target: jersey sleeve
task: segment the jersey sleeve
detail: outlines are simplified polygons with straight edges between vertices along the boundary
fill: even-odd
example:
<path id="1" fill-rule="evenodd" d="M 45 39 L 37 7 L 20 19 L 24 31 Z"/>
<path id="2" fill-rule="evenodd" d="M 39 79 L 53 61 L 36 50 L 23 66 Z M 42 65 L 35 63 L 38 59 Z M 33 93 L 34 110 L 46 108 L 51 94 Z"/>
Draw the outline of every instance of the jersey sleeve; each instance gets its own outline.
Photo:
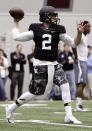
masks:
<path id="1" fill-rule="evenodd" d="M 59 34 L 63 34 L 67 32 L 66 31 L 65 26 L 61 25 L 56 25 L 56 30 L 58 30 Z"/>
<path id="2" fill-rule="evenodd" d="M 38 31 L 39 25 L 38 23 L 34 23 L 30 25 L 28 29 L 28 30 L 33 32 L 34 36 L 34 40 L 35 39 L 35 35 L 36 36 Z"/>
<path id="3" fill-rule="evenodd" d="M 64 42 L 65 43 L 69 44 L 70 46 L 74 48 L 75 46 L 76 48 L 75 42 L 74 44 L 74 39 L 65 33 L 62 34 L 62 32 L 59 36 L 60 40 Z"/>
<path id="4" fill-rule="evenodd" d="M 29 31 L 32 30 L 33 30 L 33 24 L 31 24 L 28 29 Z"/>
<path id="5" fill-rule="evenodd" d="M 20 33 L 19 29 L 18 28 L 14 28 L 12 31 L 12 36 L 14 40 L 23 42 L 28 41 L 33 39 L 34 35 L 33 31 L 29 31 Z"/>
<path id="6" fill-rule="evenodd" d="M 66 33 L 66 31 L 65 26 L 60 26 L 60 33 L 62 34 Z"/>
<path id="7" fill-rule="evenodd" d="M 34 23 L 30 25 L 28 29 L 30 32 L 30 30 L 35 31 L 36 27 L 37 29 L 37 25 L 38 24 Z"/>

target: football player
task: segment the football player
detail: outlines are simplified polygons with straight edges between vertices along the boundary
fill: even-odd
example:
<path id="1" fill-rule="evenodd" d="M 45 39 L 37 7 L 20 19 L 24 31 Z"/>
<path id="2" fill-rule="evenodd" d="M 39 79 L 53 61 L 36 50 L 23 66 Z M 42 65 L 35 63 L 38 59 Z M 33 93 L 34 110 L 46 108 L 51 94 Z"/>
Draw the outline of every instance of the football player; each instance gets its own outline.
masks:
<path id="1" fill-rule="evenodd" d="M 90 32 L 91 28 L 90 22 L 88 21 L 83 21 L 82 23 L 84 27 L 84 30 L 82 34 L 80 36 L 78 44 L 79 42 L 79 44 L 76 48 L 76 55 L 77 61 L 74 65 L 75 69 L 75 74 L 76 88 L 77 86 L 76 91 L 76 97 L 77 95 L 76 102 L 76 106 L 75 111 L 82 111 L 84 112 L 89 111 L 88 109 L 83 107 L 82 100 L 83 92 L 85 85 L 86 87 L 87 79 L 87 63 L 88 51 L 87 47 L 88 45 L 87 40 L 87 36 Z"/>
<path id="2" fill-rule="evenodd" d="M 30 91 L 25 93 L 15 101 L 16 102 L 12 104 L 6 108 L 6 117 L 9 123 L 14 123 L 14 119 L 13 114 L 16 109 L 21 105 L 22 105 L 27 102 L 33 98 L 38 95 L 42 95 L 46 93 L 50 93 L 53 83 L 53 82 L 57 85 L 62 89 L 62 98 L 64 101 L 65 113 L 66 113 L 64 122 L 71 122 L 76 124 L 80 124 L 83 122 L 81 122 L 75 118 L 72 114 L 71 102 L 70 91 L 69 85 L 64 72 L 61 65 L 57 63 L 58 49 L 58 44 L 60 40 L 65 42 L 72 46 L 75 46 L 78 42 L 80 35 L 83 30 L 83 29 L 82 25 L 78 25 L 78 33 L 75 39 L 75 40 L 66 34 L 66 30 L 64 26 L 62 25 L 58 25 L 59 21 L 58 15 L 55 11 L 55 8 L 50 6 L 46 6 L 42 8 L 39 13 L 41 23 L 34 23 L 29 26 L 29 31 L 21 33 L 19 32 L 19 28 L 18 21 L 14 20 L 14 23 L 15 27 L 13 30 L 13 39 L 17 41 L 25 41 L 34 40 L 35 44 L 34 59 L 33 66 L 34 64 L 34 71 L 32 80 L 30 84 L 29 90 Z"/>

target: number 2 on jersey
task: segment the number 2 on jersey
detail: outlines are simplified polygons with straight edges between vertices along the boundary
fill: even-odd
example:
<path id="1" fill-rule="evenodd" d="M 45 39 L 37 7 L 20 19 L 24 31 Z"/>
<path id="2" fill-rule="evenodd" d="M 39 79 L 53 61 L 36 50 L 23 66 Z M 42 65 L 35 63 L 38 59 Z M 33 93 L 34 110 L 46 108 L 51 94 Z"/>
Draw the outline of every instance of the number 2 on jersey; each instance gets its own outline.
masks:
<path id="1" fill-rule="evenodd" d="M 51 50 L 51 44 L 50 46 L 52 38 L 50 34 L 45 34 L 41 37 L 44 38 L 49 38 L 47 40 L 43 40 L 42 45 L 42 49 L 47 50 Z"/>

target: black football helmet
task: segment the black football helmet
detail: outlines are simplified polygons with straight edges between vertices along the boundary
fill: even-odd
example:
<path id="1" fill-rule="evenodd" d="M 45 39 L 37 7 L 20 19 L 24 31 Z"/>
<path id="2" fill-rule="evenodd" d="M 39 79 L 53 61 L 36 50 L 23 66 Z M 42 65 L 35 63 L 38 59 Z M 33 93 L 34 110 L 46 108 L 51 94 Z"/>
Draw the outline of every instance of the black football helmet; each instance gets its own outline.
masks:
<path id="1" fill-rule="evenodd" d="M 43 6 L 45 7 L 41 8 L 40 12 L 39 10 L 40 20 L 41 22 L 45 22 L 51 24 L 51 25 L 55 24 L 59 24 L 60 20 L 58 17 L 58 13 L 54 12 L 56 11 L 54 7 L 50 6 Z M 54 21 L 52 21 L 51 16 L 55 16 L 56 18 L 56 20 Z"/>

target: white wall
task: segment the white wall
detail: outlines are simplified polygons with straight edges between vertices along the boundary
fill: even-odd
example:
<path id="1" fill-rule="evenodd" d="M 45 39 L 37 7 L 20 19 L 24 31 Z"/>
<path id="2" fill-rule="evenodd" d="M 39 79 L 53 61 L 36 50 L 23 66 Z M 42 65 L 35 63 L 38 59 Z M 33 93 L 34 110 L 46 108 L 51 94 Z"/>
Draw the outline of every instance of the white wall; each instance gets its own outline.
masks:
<path id="1" fill-rule="evenodd" d="M 92 0 L 73 0 L 73 12 L 71 13 L 79 13 L 77 14 L 81 13 L 79 14 L 84 13 L 82 14 L 92 13 Z"/>
<path id="2" fill-rule="evenodd" d="M 43 5 L 44 0 L 0 0 L 1 1 L 0 8 L 0 12 L 1 12 L 5 13 L 9 11 L 10 8 L 14 7 L 18 7 L 22 8 L 25 12 L 38 12 L 38 11 Z"/>
<path id="3" fill-rule="evenodd" d="M 33 12 L 37 13 L 39 10 L 44 4 L 46 0 L 0 0 L 0 12 L 2 13 L 6 13 L 8 12 L 10 8 L 14 7 L 18 7 L 23 8 L 24 11 L 30 13 L 35 13 Z M 73 0 L 73 8 L 72 13 L 85 13 L 83 14 L 88 13 L 92 13 L 92 0 Z"/>

